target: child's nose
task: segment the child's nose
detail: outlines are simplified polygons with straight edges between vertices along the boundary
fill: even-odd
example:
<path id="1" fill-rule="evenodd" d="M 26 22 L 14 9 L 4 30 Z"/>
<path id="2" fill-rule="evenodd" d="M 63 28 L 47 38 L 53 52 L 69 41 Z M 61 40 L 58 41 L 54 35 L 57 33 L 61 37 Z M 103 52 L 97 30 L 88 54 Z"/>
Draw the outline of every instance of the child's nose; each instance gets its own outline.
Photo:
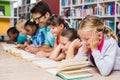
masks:
<path id="1" fill-rule="evenodd" d="M 62 44 L 61 48 L 64 49 L 64 46 Z"/>

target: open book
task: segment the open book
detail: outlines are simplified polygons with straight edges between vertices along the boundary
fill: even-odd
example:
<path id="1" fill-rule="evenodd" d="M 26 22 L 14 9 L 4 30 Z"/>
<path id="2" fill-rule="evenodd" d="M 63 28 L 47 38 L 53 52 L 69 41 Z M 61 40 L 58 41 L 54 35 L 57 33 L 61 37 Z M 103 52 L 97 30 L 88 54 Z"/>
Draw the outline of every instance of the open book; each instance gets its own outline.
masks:
<path id="1" fill-rule="evenodd" d="M 10 49 L 15 47 L 17 46 L 13 44 L 1 43 L 2 46 L 4 51 L 9 52 Z"/>
<path id="2" fill-rule="evenodd" d="M 46 69 L 57 68 L 59 66 L 59 62 L 57 62 L 48 58 L 38 58 L 37 60 L 33 60 L 32 63 L 40 67 L 41 68 Z"/>
<path id="3" fill-rule="evenodd" d="M 82 78 L 87 78 L 92 76 L 92 75 L 89 70 L 92 70 L 87 66 L 89 66 L 89 62 L 88 62 L 86 57 L 81 57 L 78 59 L 62 60 L 64 61 L 57 62 L 53 60 L 46 58 L 36 58 L 35 55 L 30 53 L 23 50 L 20 50 L 14 47 L 16 46 L 12 45 L 14 46 L 6 45 L 7 47 L 4 46 L 4 50 L 6 50 L 11 54 L 15 56 L 19 56 L 23 58 L 24 59 L 29 60 L 34 64 L 46 70 L 46 71 L 58 76 L 64 79 L 65 80 L 71 80 L 78 79 L 78 80 Z"/>
<path id="4" fill-rule="evenodd" d="M 20 49 L 18 49 L 14 47 L 13 47 L 9 49 L 9 53 L 14 56 L 20 57 L 26 60 L 31 61 L 35 59 L 36 61 L 35 55 L 33 54 Z"/>
<path id="5" fill-rule="evenodd" d="M 88 58 L 82 57 L 79 59 L 74 59 L 61 61 L 58 67 L 53 69 L 50 69 L 46 70 L 46 71 L 58 76 L 64 79 L 65 80 L 71 80 L 78 79 L 78 80 L 83 78 L 87 78 L 92 76 L 92 74 L 88 72 L 92 69 L 89 68 L 89 62 L 85 60 Z"/>
<path id="6" fill-rule="evenodd" d="M 64 73 L 60 72 L 62 73 L 57 73 L 57 77 L 58 76 L 65 80 L 80 80 L 86 78 L 92 77 L 92 74 L 86 71 L 78 71 L 80 72 L 68 73 Z"/>

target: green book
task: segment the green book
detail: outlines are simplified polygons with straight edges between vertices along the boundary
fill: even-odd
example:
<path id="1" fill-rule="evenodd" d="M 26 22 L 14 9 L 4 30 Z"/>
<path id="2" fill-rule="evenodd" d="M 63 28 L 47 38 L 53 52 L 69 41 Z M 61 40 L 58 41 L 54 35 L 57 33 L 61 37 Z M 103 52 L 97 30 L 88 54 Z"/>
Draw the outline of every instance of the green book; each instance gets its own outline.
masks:
<path id="1" fill-rule="evenodd" d="M 57 68 L 50 69 L 46 70 L 46 71 L 51 73 L 57 76 L 58 76 L 64 80 L 80 80 L 86 78 L 92 77 L 92 74 L 90 72 L 91 68 L 88 66 L 90 66 L 89 61 L 86 61 L 86 58 L 82 57 L 84 58 L 77 59 L 65 60 L 61 62 Z"/>
<path id="2" fill-rule="evenodd" d="M 68 73 L 61 72 L 56 74 L 56 76 L 58 76 L 64 80 L 82 80 L 86 78 L 92 77 L 92 74 L 86 71 L 82 71 L 82 72 Z"/>

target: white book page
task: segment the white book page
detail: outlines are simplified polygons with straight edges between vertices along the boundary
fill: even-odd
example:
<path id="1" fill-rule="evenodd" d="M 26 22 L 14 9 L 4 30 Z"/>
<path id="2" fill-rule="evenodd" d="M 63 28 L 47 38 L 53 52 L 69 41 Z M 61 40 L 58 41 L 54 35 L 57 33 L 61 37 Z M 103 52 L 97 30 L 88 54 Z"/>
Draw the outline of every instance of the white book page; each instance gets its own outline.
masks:
<path id="1" fill-rule="evenodd" d="M 47 69 L 46 71 L 54 75 L 58 74 L 57 73 L 57 68 L 50 68 L 52 69 Z"/>
<path id="2" fill-rule="evenodd" d="M 40 67 L 45 69 L 50 68 L 54 68 L 59 66 L 59 62 L 57 62 L 53 60 L 46 58 L 39 58 L 41 59 L 32 61 L 32 63 Z"/>

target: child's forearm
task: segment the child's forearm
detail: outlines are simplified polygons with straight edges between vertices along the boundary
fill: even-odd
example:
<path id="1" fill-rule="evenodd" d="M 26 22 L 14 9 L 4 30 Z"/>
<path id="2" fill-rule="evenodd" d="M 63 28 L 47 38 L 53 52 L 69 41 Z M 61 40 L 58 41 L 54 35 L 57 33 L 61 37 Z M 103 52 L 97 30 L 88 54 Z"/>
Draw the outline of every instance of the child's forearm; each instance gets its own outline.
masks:
<path id="1" fill-rule="evenodd" d="M 55 59 L 55 61 L 59 61 L 65 59 L 65 54 L 64 53 L 60 53 Z"/>
<path id="2" fill-rule="evenodd" d="M 79 49 L 80 45 L 81 47 L 82 45 L 79 39 L 76 39 L 73 41 L 72 42 L 68 48 L 67 54 L 66 55 L 66 59 L 70 59 L 73 58 L 75 54 L 75 50 L 78 49 Z"/>
<path id="3" fill-rule="evenodd" d="M 72 59 L 74 56 L 75 51 L 74 53 L 75 49 L 75 48 L 71 46 L 68 48 L 68 50 L 66 55 L 66 59 Z"/>
<path id="4" fill-rule="evenodd" d="M 53 51 L 52 53 L 51 51 L 51 55 L 48 57 L 54 60 L 57 58 L 60 53 L 61 50 L 60 45 L 56 47 Z"/>
<path id="5" fill-rule="evenodd" d="M 43 51 L 49 53 L 53 51 L 53 47 L 51 47 L 48 45 L 44 45 L 37 48 L 39 48 L 39 51 Z"/>

